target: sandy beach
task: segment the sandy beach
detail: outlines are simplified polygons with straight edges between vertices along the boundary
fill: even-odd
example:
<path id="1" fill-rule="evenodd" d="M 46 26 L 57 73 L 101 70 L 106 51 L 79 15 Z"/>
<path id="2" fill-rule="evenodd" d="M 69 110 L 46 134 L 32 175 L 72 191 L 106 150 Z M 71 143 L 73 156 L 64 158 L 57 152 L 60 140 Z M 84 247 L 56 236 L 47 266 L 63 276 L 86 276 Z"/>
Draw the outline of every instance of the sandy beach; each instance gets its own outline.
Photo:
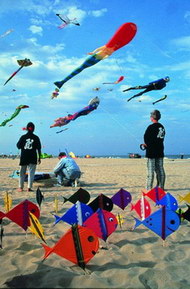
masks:
<path id="1" fill-rule="evenodd" d="M 190 223 L 183 220 L 178 230 L 169 236 L 165 242 L 157 235 L 143 225 L 131 231 L 134 224 L 134 217 L 139 218 L 135 211 L 130 211 L 130 205 L 123 210 L 116 206 L 112 209 L 113 214 L 121 214 L 124 219 L 122 227 L 118 226 L 115 232 L 108 237 L 105 249 L 100 248 L 98 252 L 88 263 L 85 271 L 78 266 L 55 254 L 51 254 L 48 258 L 43 261 L 44 251 L 41 240 L 29 231 L 25 231 L 7 218 L 3 218 L 4 237 L 2 242 L 4 247 L 0 251 L 1 258 L 0 283 L 0 288 L 99 288 L 150 289 L 190 289 L 190 269 L 189 265 L 190 255 L 189 243 L 190 235 Z M 137 202 L 146 186 L 146 159 L 85 158 L 77 158 L 76 161 L 79 165 L 83 173 L 79 187 L 54 187 L 55 179 L 34 182 L 33 192 L 26 192 L 27 184 L 23 193 L 17 192 L 18 184 L 18 179 L 9 177 L 12 172 L 19 169 L 19 159 L 0 159 L 0 188 L 1 194 L 0 211 L 5 212 L 4 201 L 5 192 L 8 192 L 13 201 L 13 207 L 26 199 L 36 203 L 36 190 L 39 186 L 44 196 L 44 200 L 41 206 L 40 222 L 43 227 L 47 245 L 52 248 L 56 243 L 70 227 L 67 223 L 61 222 L 54 226 L 54 218 L 51 214 L 55 212 L 54 203 L 55 197 L 58 196 L 58 215 L 60 216 L 73 205 L 69 202 L 63 203 L 63 196 L 69 197 L 81 187 L 89 192 L 92 200 L 102 193 L 111 198 L 121 187 L 132 194 L 132 203 Z M 170 193 L 178 200 L 178 195 L 185 196 L 190 190 L 189 176 L 190 168 L 190 159 L 165 159 L 164 163 L 166 174 L 166 182 L 165 191 Z M 41 164 L 37 166 L 37 171 L 51 172 L 57 162 L 56 158 L 42 160 Z M 179 204 L 182 209 L 186 208 L 185 201 Z M 106 244 L 101 239 L 100 244 Z"/>

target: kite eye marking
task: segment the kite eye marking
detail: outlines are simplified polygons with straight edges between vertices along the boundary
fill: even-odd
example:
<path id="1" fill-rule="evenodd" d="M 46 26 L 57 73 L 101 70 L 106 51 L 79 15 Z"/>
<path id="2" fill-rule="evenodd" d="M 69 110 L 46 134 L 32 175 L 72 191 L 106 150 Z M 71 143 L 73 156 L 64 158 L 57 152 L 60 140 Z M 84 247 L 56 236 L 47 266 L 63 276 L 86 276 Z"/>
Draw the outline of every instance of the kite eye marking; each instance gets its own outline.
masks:
<path id="1" fill-rule="evenodd" d="M 109 219 L 110 222 L 113 222 L 113 218 L 111 216 Z"/>
<path id="2" fill-rule="evenodd" d="M 175 220 L 171 220 L 170 223 L 170 224 L 174 225 L 172 224 L 175 224 Z"/>
<path id="3" fill-rule="evenodd" d="M 88 212 L 86 212 L 85 215 L 87 217 L 91 214 Z"/>
<path id="4" fill-rule="evenodd" d="M 89 242 L 93 242 L 94 241 L 94 237 L 92 236 L 88 236 L 88 240 Z"/>
<path id="5" fill-rule="evenodd" d="M 106 206 L 109 206 L 109 203 L 106 203 Z"/>

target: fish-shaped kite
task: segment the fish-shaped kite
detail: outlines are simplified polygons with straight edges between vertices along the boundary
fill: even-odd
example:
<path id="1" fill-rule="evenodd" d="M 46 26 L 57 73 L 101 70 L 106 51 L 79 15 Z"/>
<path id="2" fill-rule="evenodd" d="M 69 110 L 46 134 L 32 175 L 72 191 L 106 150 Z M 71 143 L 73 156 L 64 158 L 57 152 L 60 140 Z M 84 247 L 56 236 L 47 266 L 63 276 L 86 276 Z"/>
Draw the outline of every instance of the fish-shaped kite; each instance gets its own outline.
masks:
<path id="1" fill-rule="evenodd" d="M 112 202 L 123 210 L 124 210 L 127 205 L 131 202 L 132 198 L 131 194 L 127 191 L 122 188 L 120 190 L 111 197 Z"/>
<path id="2" fill-rule="evenodd" d="M 44 230 L 38 219 L 35 215 L 30 212 L 29 213 L 30 226 L 28 227 L 30 231 L 34 234 L 44 242 L 46 243 L 44 234 Z"/>
<path id="3" fill-rule="evenodd" d="M 60 221 L 66 222 L 67 223 L 71 225 L 76 224 L 78 224 L 82 226 L 83 224 L 94 212 L 91 208 L 91 207 L 85 204 L 78 201 L 60 217 L 56 215 L 54 215 L 55 219 L 56 219 L 54 224 L 56 224 Z"/>
<path id="4" fill-rule="evenodd" d="M 159 187 L 156 187 L 152 189 L 145 193 L 144 191 L 143 194 L 143 195 L 148 197 L 156 203 L 164 197 L 166 193 L 164 190 Z"/>
<path id="5" fill-rule="evenodd" d="M 41 191 L 39 186 L 36 191 L 36 200 L 39 206 L 39 208 L 41 208 L 41 204 L 44 198 L 44 196 Z"/>
<path id="6" fill-rule="evenodd" d="M 137 31 L 137 27 L 136 24 L 132 23 L 123 23 L 118 29 L 110 40 L 103 46 L 96 49 L 92 52 L 88 53 L 91 56 L 85 60 L 83 64 L 77 68 L 65 78 L 61 81 L 57 81 L 53 83 L 60 89 L 63 85 L 65 83 L 72 78 L 81 72 L 85 69 L 92 66 L 96 64 L 102 60 L 108 57 L 117 50 L 126 45 L 133 39 Z"/>
<path id="7" fill-rule="evenodd" d="M 70 113 L 68 116 L 58 118 L 54 120 L 54 124 L 51 125 L 50 128 L 55 127 L 60 127 L 66 125 L 71 121 L 73 121 L 77 119 L 78 117 L 89 114 L 91 112 L 96 109 L 97 109 L 98 105 L 99 105 L 100 101 L 98 97 L 96 97 L 89 101 L 89 105 L 83 108 L 79 111 L 71 115 Z"/>
<path id="8" fill-rule="evenodd" d="M 153 105 L 156 104 L 156 103 L 166 99 L 167 97 L 167 95 L 163 95 L 165 96 L 157 100 L 152 103 Z"/>
<path id="9" fill-rule="evenodd" d="M 146 220 L 141 221 L 135 218 L 136 223 L 134 228 L 135 228 L 142 224 L 152 231 L 158 235 L 164 240 L 171 234 L 175 232 L 179 227 L 180 223 L 180 219 L 177 213 L 168 209 L 164 206 L 163 207 L 155 212 L 145 219 Z"/>
<path id="10" fill-rule="evenodd" d="M 190 203 L 190 192 L 188 193 L 184 196 L 179 195 L 179 202 L 185 201 L 186 202 Z"/>
<path id="11" fill-rule="evenodd" d="M 182 212 L 180 212 L 180 217 L 190 222 L 190 206 L 187 204 L 186 204 L 188 208 L 185 212 L 180 211 Z"/>
<path id="12" fill-rule="evenodd" d="M 73 225 L 61 238 L 55 245 L 51 248 L 44 244 L 41 245 L 44 247 L 45 252 L 44 259 L 48 257 L 51 253 L 54 253 L 62 257 L 79 266 L 83 269 L 85 269 L 86 264 L 94 257 L 97 252 L 99 248 L 99 241 L 97 235 L 90 229 L 86 227 L 83 227 L 79 225 Z"/>
<path id="13" fill-rule="evenodd" d="M 92 211 L 96 212 L 96 210 L 100 208 L 101 209 L 108 210 L 106 211 L 111 211 L 113 208 L 113 203 L 112 199 L 108 197 L 103 194 L 101 194 L 91 202 L 87 205 L 89 206 L 94 210 Z"/>
<path id="14" fill-rule="evenodd" d="M 81 26 L 80 25 L 76 20 L 76 18 L 72 19 L 69 19 L 66 15 L 56 14 L 56 16 L 58 16 L 63 22 L 64 23 L 57 27 L 61 29 L 70 24 L 73 24 L 77 26 Z"/>
<path id="15" fill-rule="evenodd" d="M 114 82 L 105 82 L 102 84 L 117 84 L 122 81 L 124 80 L 124 76 L 121 76 L 118 78 L 119 79 Z"/>
<path id="16" fill-rule="evenodd" d="M 141 200 L 140 198 L 135 204 L 131 204 L 131 211 L 133 210 L 137 211 L 136 212 L 142 220 L 143 220 L 148 217 L 151 213 L 151 208 L 150 204 L 142 194 Z"/>
<path id="17" fill-rule="evenodd" d="M 156 205 L 160 205 L 165 206 L 169 209 L 175 211 L 178 209 L 178 203 L 176 199 L 169 193 L 166 193 L 166 194 L 163 198 L 156 202 Z"/>
<path id="18" fill-rule="evenodd" d="M 110 212 L 106 211 L 107 210 L 98 209 L 95 213 L 88 218 L 83 224 L 84 227 L 87 227 L 91 229 L 95 232 L 97 236 L 105 241 L 106 241 L 109 236 L 116 230 L 118 223 L 116 216 Z"/>
<path id="19" fill-rule="evenodd" d="M 30 61 L 31 60 L 26 58 L 22 60 L 17 60 L 17 62 L 19 65 L 20 66 L 18 70 L 17 70 L 8 78 L 4 84 L 5 86 L 20 70 L 24 67 L 26 67 L 32 65 L 32 62 Z"/>
<path id="20" fill-rule="evenodd" d="M 28 108 L 30 107 L 27 105 L 18 105 L 20 106 L 16 107 L 16 109 L 14 113 L 7 119 L 3 121 L 0 125 L 0 126 L 4 126 L 10 121 L 14 118 L 20 113 L 21 109 Z"/>
<path id="21" fill-rule="evenodd" d="M 6 212 L 9 212 L 12 206 L 12 198 L 10 197 L 8 192 L 6 192 L 4 199 L 5 208 Z"/>
<path id="22" fill-rule="evenodd" d="M 90 195 L 89 192 L 81 188 L 80 188 L 76 191 L 78 192 L 76 192 L 71 196 L 69 198 L 63 197 L 64 201 L 64 203 L 68 201 L 74 204 L 78 201 L 82 202 L 82 203 L 86 204 L 88 203 L 90 199 Z"/>
<path id="23" fill-rule="evenodd" d="M 11 209 L 9 212 L 5 213 L 4 213 L 0 211 L 0 220 L 5 217 L 8 218 L 26 231 L 27 229 L 30 225 L 29 214 L 30 212 L 36 216 L 39 220 L 40 213 L 39 209 L 37 205 L 28 200 L 25 200 L 23 201 Z"/>

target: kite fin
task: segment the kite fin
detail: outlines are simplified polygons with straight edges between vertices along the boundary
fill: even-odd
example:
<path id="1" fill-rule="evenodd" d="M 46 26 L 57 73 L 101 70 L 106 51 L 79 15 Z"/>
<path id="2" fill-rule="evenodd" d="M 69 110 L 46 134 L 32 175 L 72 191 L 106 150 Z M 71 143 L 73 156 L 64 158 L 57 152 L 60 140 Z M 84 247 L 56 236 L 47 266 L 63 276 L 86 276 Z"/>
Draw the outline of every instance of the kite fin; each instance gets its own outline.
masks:
<path id="1" fill-rule="evenodd" d="M 134 226 L 134 229 L 141 225 L 143 223 L 141 221 L 134 217 L 135 222 L 136 222 Z"/>
<path id="2" fill-rule="evenodd" d="M 42 243 L 41 244 L 44 248 L 45 252 L 44 255 L 44 259 L 45 259 L 52 253 L 52 249 L 46 245 Z"/>
<path id="3" fill-rule="evenodd" d="M 0 221 L 7 215 L 5 214 L 4 213 L 0 211 Z"/>
<path id="4" fill-rule="evenodd" d="M 53 83 L 60 89 L 61 88 L 63 84 L 62 81 L 58 81 Z"/>
<path id="5" fill-rule="evenodd" d="M 183 201 L 183 197 L 179 195 L 179 202 L 182 202 Z"/>
<path id="6" fill-rule="evenodd" d="M 60 217 L 54 214 L 53 215 L 55 218 L 54 226 L 55 225 L 62 219 Z"/>
<path id="7" fill-rule="evenodd" d="M 63 197 L 64 201 L 63 199 L 63 203 L 67 202 L 69 200 L 67 198 Z"/>

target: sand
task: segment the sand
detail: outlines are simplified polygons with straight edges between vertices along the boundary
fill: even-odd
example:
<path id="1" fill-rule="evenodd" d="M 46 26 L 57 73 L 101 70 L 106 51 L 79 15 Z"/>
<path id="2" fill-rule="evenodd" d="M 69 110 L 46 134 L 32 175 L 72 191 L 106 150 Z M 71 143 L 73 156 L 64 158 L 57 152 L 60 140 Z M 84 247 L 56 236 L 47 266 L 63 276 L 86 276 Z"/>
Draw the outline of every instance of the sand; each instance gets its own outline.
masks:
<path id="1" fill-rule="evenodd" d="M 7 218 L 3 219 L 4 234 L 3 241 L 3 247 L 0 251 L 1 259 L 0 282 L 0 288 L 99 288 L 162 289 L 190 289 L 190 268 L 189 264 L 190 256 L 189 242 L 190 238 L 190 225 L 187 221 L 183 221 L 178 230 L 168 237 L 165 242 L 157 235 L 142 225 L 132 231 L 131 228 L 135 225 L 133 216 L 139 218 L 135 211 L 130 211 L 130 204 L 123 212 L 119 207 L 114 206 L 112 213 L 120 213 L 124 219 L 123 227 L 118 226 L 115 232 L 109 236 L 106 242 L 100 241 L 101 245 L 107 249 L 100 248 L 97 254 L 87 263 L 85 271 L 78 266 L 55 254 L 51 254 L 48 258 L 43 261 L 44 251 L 41 244 L 43 242 L 29 231 L 25 231 Z M 18 180 L 8 176 L 15 170 L 19 169 L 19 159 L 0 159 L 0 188 L 1 194 L 0 211 L 5 212 L 3 197 L 7 191 L 13 199 L 13 207 L 22 201 L 26 199 L 36 203 L 36 190 L 39 186 L 45 198 L 41 207 L 40 222 L 44 229 L 47 245 L 51 248 L 71 226 L 63 222 L 53 226 L 54 199 L 58 194 L 59 206 L 58 215 L 62 215 L 72 204 L 68 202 L 64 204 L 62 196 L 70 196 L 81 187 L 89 192 L 92 200 L 101 193 L 111 198 L 120 188 L 128 190 L 132 195 L 133 204 L 139 199 L 146 184 L 146 159 L 128 159 L 96 158 L 88 159 L 78 158 L 76 160 L 83 173 L 80 186 L 76 188 L 68 187 L 53 187 L 54 179 L 34 183 L 34 192 L 27 192 L 26 187 L 23 193 L 17 192 Z M 186 195 L 190 190 L 189 176 L 190 168 L 190 159 L 165 159 L 166 181 L 165 190 L 178 199 L 178 195 Z M 43 160 L 36 170 L 50 172 L 57 162 L 57 158 Z M 186 208 L 185 203 L 180 203 L 181 208 Z"/>

